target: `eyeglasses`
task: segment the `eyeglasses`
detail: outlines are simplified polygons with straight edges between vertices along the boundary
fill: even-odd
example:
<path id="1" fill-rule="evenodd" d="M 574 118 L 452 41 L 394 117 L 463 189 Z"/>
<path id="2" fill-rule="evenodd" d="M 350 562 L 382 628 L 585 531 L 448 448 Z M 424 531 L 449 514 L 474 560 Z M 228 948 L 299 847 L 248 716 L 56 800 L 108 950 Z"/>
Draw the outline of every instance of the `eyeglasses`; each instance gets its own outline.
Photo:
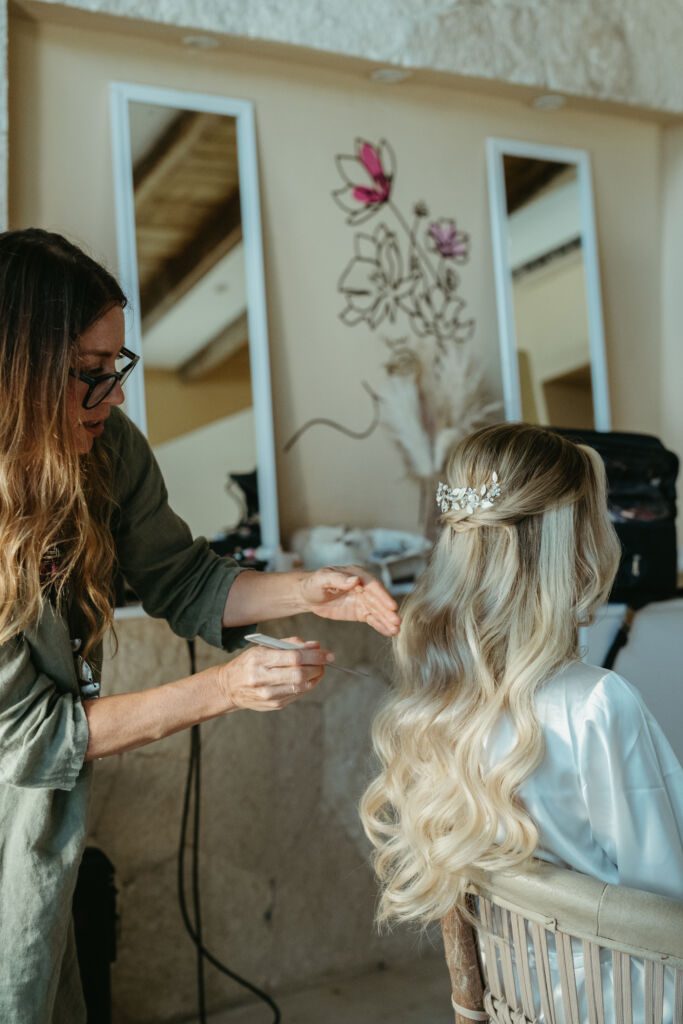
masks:
<path id="1" fill-rule="evenodd" d="M 123 364 L 115 372 L 95 375 L 71 369 L 69 371 L 70 375 L 82 381 L 89 386 L 81 404 L 84 409 L 91 409 L 97 406 L 111 394 L 117 384 L 123 385 L 139 361 L 140 356 L 123 347 L 116 358 L 116 364 Z"/>

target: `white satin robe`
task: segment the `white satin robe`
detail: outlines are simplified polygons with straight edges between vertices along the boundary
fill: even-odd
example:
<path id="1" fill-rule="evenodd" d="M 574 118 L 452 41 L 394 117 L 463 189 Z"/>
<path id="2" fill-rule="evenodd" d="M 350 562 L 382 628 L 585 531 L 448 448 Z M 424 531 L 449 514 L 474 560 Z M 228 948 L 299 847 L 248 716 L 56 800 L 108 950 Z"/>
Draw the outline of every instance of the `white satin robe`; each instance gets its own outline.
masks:
<path id="1" fill-rule="evenodd" d="M 576 661 L 565 667 L 537 692 L 536 709 L 545 740 L 545 759 L 522 785 L 518 793 L 539 831 L 538 857 L 605 881 L 657 893 L 683 901 L 683 770 L 656 720 L 652 717 L 638 691 L 615 672 Z M 491 765 L 503 758 L 512 745 L 514 734 L 510 720 L 503 720 L 487 746 L 487 759 Z M 634 977 L 634 1020 L 638 1020 L 638 973 Z M 581 1000 L 582 961 L 579 953 L 575 958 Z M 672 1020 L 669 1007 L 663 1020 Z M 602 974 L 612 970 L 607 962 Z"/>

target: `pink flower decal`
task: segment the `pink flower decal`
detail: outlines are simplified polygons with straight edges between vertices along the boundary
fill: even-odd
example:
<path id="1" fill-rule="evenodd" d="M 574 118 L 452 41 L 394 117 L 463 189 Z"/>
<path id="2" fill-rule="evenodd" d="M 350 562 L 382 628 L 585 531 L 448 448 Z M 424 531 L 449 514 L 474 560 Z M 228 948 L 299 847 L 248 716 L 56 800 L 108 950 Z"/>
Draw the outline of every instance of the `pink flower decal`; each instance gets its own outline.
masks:
<path id="1" fill-rule="evenodd" d="M 469 254 L 469 235 L 457 229 L 455 220 L 448 218 L 443 218 L 431 223 L 426 231 L 432 250 L 438 252 L 444 259 L 451 259 L 458 263 L 463 263 L 467 261 Z"/>
<path id="2" fill-rule="evenodd" d="M 348 216 L 347 222 L 353 224 L 361 223 L 369 218 L 390 199 L 393 180 L 394 160 L 393 152 L 386 141 L 382 140 L 376 145 L 362 139 L 356 139 L 356 152 L 354 156 L 337 156 L 336 161 L 337 169 L 344 182 L 344 186 L 332 193 L 335 201 Z"/>
<path id="3" fill-rule="evenodd" d="M 353 198 L 365 205 L 376 204 L 381 204 L 387 201 L 390 196 L 392 178 L 385 174 L 378 150 L 369 143 L 365 142 L 360 145 L 359 160 L 373 180 L 374 187 L 356 186 L 352 189 Z"/>

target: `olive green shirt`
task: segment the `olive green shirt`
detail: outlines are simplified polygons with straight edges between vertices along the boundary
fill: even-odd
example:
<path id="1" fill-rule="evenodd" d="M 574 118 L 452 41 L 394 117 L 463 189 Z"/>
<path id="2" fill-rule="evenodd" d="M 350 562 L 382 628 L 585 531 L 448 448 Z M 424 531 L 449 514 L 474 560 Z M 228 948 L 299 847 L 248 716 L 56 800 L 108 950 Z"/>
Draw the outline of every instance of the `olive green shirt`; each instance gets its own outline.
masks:
<path id="1" fill-rule="evenodd" d="M 87 720 L 81 700 L 67 621 L 48 604 L 36 626 L 0 647 L 0 1023 L 11 1024 L 82 1024 L 85 1016 L 71 927 L 71 903 L 84 842 L 92 765 L 83 763 L 88 741 Z M 112 526 L 119 566 L 150 616 L 165 618 L 176 633 L 187 638 L 199 635 L 214 646 L 237 646 L 244 631 L 222 629 L 221 620 L 229 588 L 240 570 L 233 561 L 213 555 L 204 539 L 193 540 L 187 526 L 169 507 L 165 485 L 146 439 L 119 409 L 113 409 L 99 444 L 106 444 L 111 452 L 115 506 Z"/>

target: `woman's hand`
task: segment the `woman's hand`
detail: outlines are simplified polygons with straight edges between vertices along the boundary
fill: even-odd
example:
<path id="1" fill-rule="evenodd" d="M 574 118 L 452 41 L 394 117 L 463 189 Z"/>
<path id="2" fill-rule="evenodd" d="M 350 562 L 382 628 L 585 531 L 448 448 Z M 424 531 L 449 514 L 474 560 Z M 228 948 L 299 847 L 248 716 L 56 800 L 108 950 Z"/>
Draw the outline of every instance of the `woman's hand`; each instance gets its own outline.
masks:
<path id="1" fill-rule="evenodd" d="M 219 683 L 225 695 L 227 709 L 248 709 L 256 711 L 279 710 L 315 687 L 322 678 L 326 665 L 334 660 L 334 655 L 314 641 L 308 641 L 300 650 L 281 650 L 258 647 L 252 647 L 219 668 Z M 305 642 L 297 637 L 289 637 L 288 641 L 301 644 Z"/>
<path id="2" fill-rule="evenodd" d="M 97 700 L 85 700 L 83 705 L 88 721 L 89 738 L 86 757 L 88 761 L 134 749 L 173 734 L 180 730 L 243 708 L 261 711 L 281 709 L 315 687 L 324 674 L 325 665 L 335 659 L 331 652 L 321 649 L 317 642 L 307 642 L 303 648 L 296 650 L 280 650 L 252 647 L 230 662 L 208 668 L 179 680 L 141 691 L 102 697 Z M 295 637 L 290 639 L 299 645 L 305 642 Z"/>
<path id="3" fill-rule="evenodd" d="M 401 620 L 397 612 L 397 604 L 378 580 L 365 570 L 357 566 L 324 568 L 305 575 L 301 583 L 302 595 L 308 610 L 321 617 L 335 620 L 358 621 L 365 622 L 382 635 L 393 636 L 399 632 Z"/>

